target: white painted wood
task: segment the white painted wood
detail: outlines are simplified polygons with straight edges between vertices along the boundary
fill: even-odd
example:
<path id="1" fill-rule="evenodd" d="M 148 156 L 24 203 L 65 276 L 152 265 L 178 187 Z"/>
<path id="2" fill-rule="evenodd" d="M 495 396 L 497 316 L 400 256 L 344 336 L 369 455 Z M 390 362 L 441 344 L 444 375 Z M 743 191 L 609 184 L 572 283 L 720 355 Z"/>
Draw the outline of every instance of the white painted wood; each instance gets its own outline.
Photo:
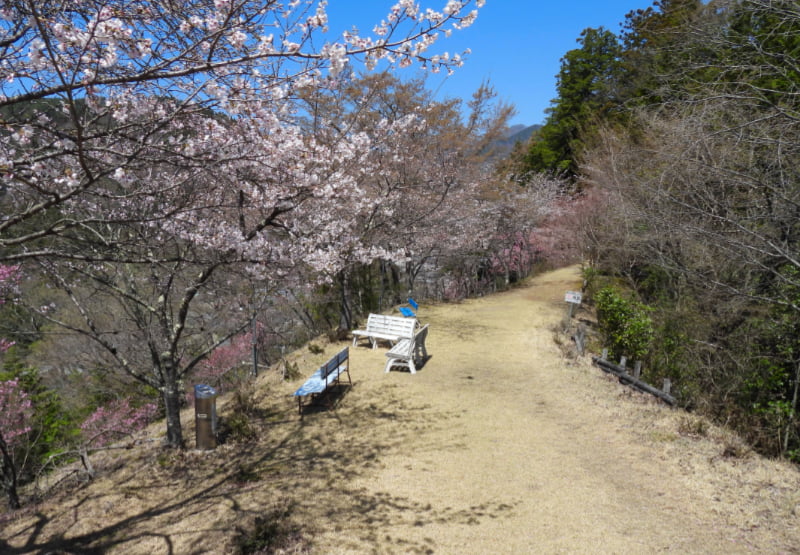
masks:
<path id="1" fill-rule="evenodd" d="M 418 323 L 415 318 L 409 318 L 380 314 L 371 313 L 368 317 L 366 328 L 363 330 L 354 330 L 351 332 L 353 336 L 353 346 L 356 346 L 358 339 L 362 337 L 367 337 L 370 341 L 374 350 L 377 346 L 377 340 L 384 340 L 395 343 L 404 338 L 412 338 Z"/>
<path id="2" fill-rule="evenodd" d="M 404 338 L 398 341 L 386 354 L 388 359 L 385 368 L 385 372 L 389 372 L 392 366 L 403 366 L 409 368 L 410 373 L 416 374 L 416 362 L 424 362 L 427 357 L 427 352 L 425 344 L 429 326 L 426 324 L 414 335 L 413 339 L 409 338 Z"/>

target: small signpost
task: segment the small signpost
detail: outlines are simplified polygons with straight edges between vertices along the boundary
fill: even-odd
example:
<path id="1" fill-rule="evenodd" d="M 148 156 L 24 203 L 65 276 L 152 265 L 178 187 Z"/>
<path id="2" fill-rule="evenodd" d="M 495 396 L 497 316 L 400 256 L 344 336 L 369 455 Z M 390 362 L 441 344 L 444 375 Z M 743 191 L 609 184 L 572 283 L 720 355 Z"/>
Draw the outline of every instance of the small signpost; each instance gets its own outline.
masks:
<path id="1" fill-rule="evenodd" d="M 572 318 L 575 307 L 580 305 L 582 301 L 582 293 L 575 291 L 567 291 L 565 295 L 565 300 L 569 305 L 569 318 Z"/>

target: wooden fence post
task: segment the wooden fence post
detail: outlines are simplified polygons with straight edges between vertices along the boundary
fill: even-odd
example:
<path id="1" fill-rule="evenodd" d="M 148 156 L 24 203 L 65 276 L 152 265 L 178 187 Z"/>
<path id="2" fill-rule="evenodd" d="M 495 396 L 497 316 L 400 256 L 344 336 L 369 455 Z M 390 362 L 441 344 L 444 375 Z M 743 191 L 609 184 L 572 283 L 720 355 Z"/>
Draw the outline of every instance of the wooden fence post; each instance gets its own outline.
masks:
<path id="1" fill-rule="evenodd" d="M 628 357 L 622 356 L 620 359 L 619 366 L 623 368 L 624 369 L 626 368 L 627 358 Z"/>
<path id="2" fill-rule="evenodd" d="M 602 351 L 601 360 L 606 361 L 608 356 L 608 349 L 606 348 L 605 347 Z"/>
<path id="3" fill-rule="evenodd" d="M 641 375 L 641 371 L 642 363 L 641 361 L 637 361 L 635 362 L 634 371 L 634 378 L 635 376 L 638 380 L 639 379 Z"/>
<path id="4" fill-rule="evenodd" d="M 594 364 L 598 365 L 602 369 L 607 372 L 618 377 L 621 383 L 634 387 L 640 390 L 651 394 L 661 399 L 671 405 L 676 405 L 677 400 L 668 393 L 671 386 L 670 380 L 665 380 L 664 386 L 665 391 L 660 390 L 628 374 L 627 369 L 615 364 L 601 359 L 596 356 L 592 358 Z"/>
<path id="5" fill-rule="evenodd" d="M 574 338 L 576 345 L 577 352 L 579 356 L 583 356 L 585 351 L 586 329 L 586 325 L 582 322 L 578 327 Z"/>
<path id="6" fill-rule="evenodd" d="M 670 394 L 671 390 L 671 380 L 668 378 L 664 378 L 662 391 L 668 395 Z"/>

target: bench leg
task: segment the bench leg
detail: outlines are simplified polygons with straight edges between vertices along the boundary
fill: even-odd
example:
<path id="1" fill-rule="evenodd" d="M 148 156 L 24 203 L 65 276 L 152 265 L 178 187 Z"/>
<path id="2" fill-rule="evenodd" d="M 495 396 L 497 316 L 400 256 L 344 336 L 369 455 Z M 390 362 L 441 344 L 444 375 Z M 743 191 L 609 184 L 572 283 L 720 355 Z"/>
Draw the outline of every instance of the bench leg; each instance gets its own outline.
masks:
<path id="1" fill-rule="evenodd" d="M 407 366 L 411 374 L 416 374 L 416 369 L 415 364 L 413 358 L 407 360 L 403 358 L 390 358 L 387 362 L 385 368 L 385 373 L 390 372 L 391 367 L 395 365 L 400 366 Z"/>

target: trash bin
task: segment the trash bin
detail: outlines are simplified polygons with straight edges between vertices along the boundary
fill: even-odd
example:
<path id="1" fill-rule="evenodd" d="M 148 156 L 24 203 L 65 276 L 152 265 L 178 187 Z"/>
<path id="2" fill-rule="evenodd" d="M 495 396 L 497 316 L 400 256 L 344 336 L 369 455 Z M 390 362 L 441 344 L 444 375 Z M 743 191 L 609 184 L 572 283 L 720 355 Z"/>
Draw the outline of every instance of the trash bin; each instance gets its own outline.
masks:
<path id="1" fill-rule="evenodd" d="M 200 384 L 194 386 L 195 396 L 196 448 L 203 450 L 210 450 L 215 449 L 217 444 L 216 440 L 217 428 L 216 403 L 217 392 L 214 388 L 208 385 Z"/>

